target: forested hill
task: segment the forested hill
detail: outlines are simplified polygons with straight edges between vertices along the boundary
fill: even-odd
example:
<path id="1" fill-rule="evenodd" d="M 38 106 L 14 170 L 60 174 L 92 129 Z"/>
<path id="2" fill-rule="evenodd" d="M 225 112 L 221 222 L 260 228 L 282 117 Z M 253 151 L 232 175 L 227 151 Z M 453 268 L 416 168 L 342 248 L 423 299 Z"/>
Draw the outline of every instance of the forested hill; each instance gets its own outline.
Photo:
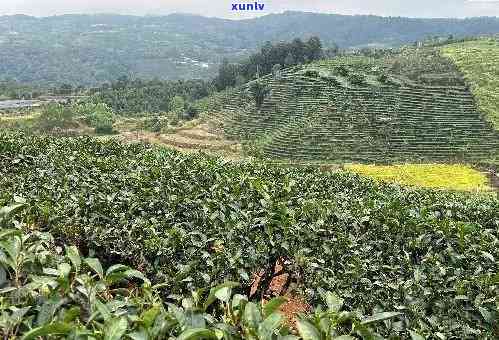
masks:
<path id="1" fill-rule="evenodd" d="M 305 38 L 315 35 L 321 38 L 326 47 L 334 42 L 343 48 L 369 46 L 395 46 L 434 36 L 452 35 L 456 37 L 499 33 L 499 18 L 437 19 L 388 18 L 373 16 L 350 16 L 296 12 L 269 15 L 255 19 L 236 21 L 189 15 L 150 16 L 146 17 L 111 15 L 68 15 L 40 18 L 21 15 L 0 17 L 0 80 L 11 79 L 21 82 L 49 83 L 96 84 L 115 79 L 125 74 L 143 78 L 159 77 L 163 79 L 196 78 L 207 78 L 215 75 L 220 61 L 223 57 L 236 58 L 248 55 L 268 40 L 273 41 L 291 40 L 297 37 Z"/>

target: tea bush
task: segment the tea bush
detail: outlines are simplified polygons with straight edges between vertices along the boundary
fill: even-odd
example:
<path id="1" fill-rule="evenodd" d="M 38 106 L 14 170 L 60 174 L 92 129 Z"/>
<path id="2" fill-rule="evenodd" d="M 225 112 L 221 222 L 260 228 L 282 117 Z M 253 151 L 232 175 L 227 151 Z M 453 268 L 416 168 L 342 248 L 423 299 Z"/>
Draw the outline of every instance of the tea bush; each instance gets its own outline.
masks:
<path id="1" fill-rule="evenodd" d="M 19 199 L 16 203 L 0 209 L 0 336 L 6 339 L 20 336 L 24 339 L 40 339 L 40 337 L 82 339 L 165 339 L 174 337 L 180 339 L 300 339 L 292 335 L 278 309 L 287 300 L 279 297 L 271 300 L 263 305 L 252 302 L 245 296 L 231 293 L 239 284 L 232 282 L 226 282 L 207 290 L 202 289 L 192 292 L 190 296 L 162 298 L 159 290 L 163 285 L 153 285 L 141 272 L 116 263 L 105 270 L 98 258 L 83 257 L 75 246 L 57 247 L 51 234 L 37 231 L 24 232 L 29 226 L 11 218 L 15 213 L 25 207 L 25 202 Z M 377 335 L 370 330 L 372 324 L 400 316 L 399 312 L 381 313 L 362 319 L 354 313 L 342 311 L 343 300 L 333 293 L 325 292 L 323 296 L 327 309 L 318 308 L 312 316 L 301 315 L 296 321 L 297 329 L 302 338 L 355 339 L 344 334 L 357 334 L 369 339 Z"/>
<path id="2" fill-rule="evenodd" d="M 412 331 L 429 338 L 493 338 L 498 336 L 499 200 L 489 196 L 408 188 L 380 183 L 347 172 L 325 173 L 313 168 L 294 169 L 247 163 L 235 164 L 201 155 L 185 155 L 172 151 L 139 144 L 124 145 L 116 141 L 101 141 L 88 137 L 69 138 L 37 137 L 2 133 L 0 140 L 0 205 L 12 202 L 15 195 L 24 197 L 29 207 L 21 214 L 23 221 L 39 229 L 50 231 L 63 242 L 78 245 L 85 255 L 92 250 L 108 265 L 120 261 L 144 271 L 153 282 L 163 282 L 171 294 L 185 294 L 200 288 L 217 285 L 229 280 L 239 282 L 248 293 L 252 274 L 261 269 L 269 271 L 280 258 L 290 263 L 285 269 L 310 302 L 319 303 L 322 291 L 334 291 L 344 299 L 343 309 L 363 316 L 396 311 L 403 315 L 372 326 L 374 331 L 384 337 L 409 338 Z"/>

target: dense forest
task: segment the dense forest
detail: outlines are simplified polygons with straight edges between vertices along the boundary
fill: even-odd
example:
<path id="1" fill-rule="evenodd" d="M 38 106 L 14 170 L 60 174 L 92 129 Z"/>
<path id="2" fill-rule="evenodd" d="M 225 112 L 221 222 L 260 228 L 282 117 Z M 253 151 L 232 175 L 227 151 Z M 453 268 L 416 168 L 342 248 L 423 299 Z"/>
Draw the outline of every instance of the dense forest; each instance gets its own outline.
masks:
<path id="1" fill-rule="evenodd" d="M 184 112 L 191 116 L 196 114 L 195 109 L 191 107 L 192 102 L 207 96 L 213 92 L 214 88 L 211 82 L 201 80 L 175 81 L 168 81 L 154 80 L 148 81 L 137 79 L 133 80 L 126 77 L 122 77 L 116 81 L 111 83 L 106 83 L 99 87 L 90 90 L 91 95 L 90 100 L 95 103 L 103 103 L 113 109 L 113 111 L 119 114 L 128 114 L 148 112 L 153 113 L 175 111 Z"/>
<path id="2" fill-rule="evenodd" d="M 21 15 L 0 17 L 0 80 L 5 80 L 54 86 L 64 84 L 94 86 L 128 75 L 132 78 L 173 80 L 182 79 L 208 79 L 216 76 L 219 65 L 224 58 L 230 58 L 231 62 L 243 60 L 260 48 L 263 41 L 280 42 L 301 38 L 304 42 L 313 36 L 319 37 L 326 48 L 334 47 L 334 43 L 343 49 L 371 46 L 384 47 L 398 46 L 431 37 L 452 35 L 456 37 L 499 33 L 499 18 L 445 19 L 417 19 L 370 16 L 351 16 L 294 12 L 286 12 L 248 20 L 235 21 L 189 15 L 150 16 L 146 17 L 111 15 L 67 15 L 39 18 Z"/>
<path id="3" fill-rule="evenodd" d="M 275 72 L 284 67 L 288 67 L 306 63 L 320 59 L 326 55 L 323 49 L 321 40 L 317 37 L 311 37 L 308 41 L 304 42 L 299 38 L 294 39 L 293 41 L 288 43 L 284 42 L 273 44 L 269 41 L 265 43 L 260 52 L 253 54 L 248 58 L 238 63 L 230 63 L 226 58 L 221 64 L 218 75 L 214 80 L 214 84 L 218 90 L 222 90 L 226 88 L 242 84 L 248 81 L 270 73 Z M 328 50 L 328 54 L 338 53 L 338 49 L 336 45 Z"/>

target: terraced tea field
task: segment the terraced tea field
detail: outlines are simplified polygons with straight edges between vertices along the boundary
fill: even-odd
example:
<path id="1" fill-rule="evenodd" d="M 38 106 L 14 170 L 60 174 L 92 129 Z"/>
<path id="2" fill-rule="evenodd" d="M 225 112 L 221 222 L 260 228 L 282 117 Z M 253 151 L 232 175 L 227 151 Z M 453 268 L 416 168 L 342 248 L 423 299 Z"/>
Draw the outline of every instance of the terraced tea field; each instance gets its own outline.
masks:
<path id="1" fill-rule="evenodd" d="M 474 98 L 455 67 L 440 56 L 431 57 L 441 63 L 441 70 L 426 69 L 427 74 L 419 74 L 425 65 L 416 65 L 411 72 L 419 76 L 394 71 L 395 67 L 389 64 L 402 63 L 403 57 L 394 60 L 359 57 L 345 57 L 286 70 L 279 75 L 262 78 L 271 92 L 258 110 L 250 97 L 250 83 L 226 95 L 223 106 L 219 113 L 211 116 L 212 124 L 223 129 L 227 137 L 236 140 L 257 140 L 261 146 L 263 155 L 268 158 L 307 161 L 380 163 L 385 162 L 476 162 L 496 160 L 499 156 L 499 134 L 483 116 L 477 107 Z"/>
<path id="2" fill-rule="evenodd" d="M 499 130 L 499 40 L 495 39 L 482 39 L 479 40 L 449 45 L 443 48 L 443 54 L 453 60 L 459 68 L 464 74 L 466 79 L 471 86 L 472 92 L 477 99 L 478 104 L 481 110 L 489 121 L 493 124 L 496 130 Z"/>

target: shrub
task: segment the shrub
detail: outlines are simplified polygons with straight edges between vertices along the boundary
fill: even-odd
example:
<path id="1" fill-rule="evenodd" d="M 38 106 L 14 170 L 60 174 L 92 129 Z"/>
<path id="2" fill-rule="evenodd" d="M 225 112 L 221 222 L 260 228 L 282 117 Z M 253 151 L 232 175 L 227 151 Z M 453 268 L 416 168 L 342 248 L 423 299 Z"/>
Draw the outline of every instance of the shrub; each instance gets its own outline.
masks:
<path id="1" fill-rule="evenodd" d="M 349 75 L 348 80 L 354 85 L 362 85 L 365 83 L 365 79 L 364 75 L 356 73 L 353 73 Z"/>
<path id="2" fill-rule="evenodd" d="M 384 83 L 385 84 L 389 82 L 389 79 L 387 74 L 383 73 L 382 73 L 377 76 L 377 80 L 381 83 Z"/>
<path id="3" fill-rule="evenodd" d="M 172 98 L 170 106 L 172 111 L 178 114 L 178 115 L 182 114 L 183 111 L 185 107 L 185 101 L 183 97 L 177 95 Z"/>
<path id="4" fill-rule="evenodd" d="M 194 118 L 198 116 L 199 112 L 198 108 L 194 105 L 190 103 L 187 103 L 185 106 L 183 118 L 189 120 Z"/>
<path id="5" fill-rule="evenodd" d="M 53 102 L 55 103 L 50 103 L 43 108 L 39 120 L 39 128 L 46 131 L 50 131 L 56 129 L 62 129 L 71 126 L 74 122 L 73 117 L 74 119 L 72 108 Z"/>
<path id="6" fill-rule="evenodd" d="M 154 282 L 166 282 L 169 294 L 183 296 L 193 290 L 231 280 L 250 285 L 252 273 L 263 269 L 269 276 L 277 259 L 286 259 L 291 284 L 302 290 L 310 302 L 317 302 L 321 290 L 332 290 L 345 298 L 344 310 L 366 315 L 397 310 L 404 314 L 401 320 L 379 324 L 375 329 L 379 335 L 393 339 L 407 339 L 414 330 L 429 337 L 439 332 L 447 338 L 493 339 L 498 312 L 496 304 L 499 249 L 496 242 L 499 237 L 499 201 L 491 196 L 407 188 L 375 182 L 350 173 L 322 171 L 312 168 L 274 167 L 264 163 L 229 162 L 200 155 L 185 155 L 174 151 L 142 144 L 123 144 L 113 140 L 103 141 L 88 137 L 68 139 L 0 133 L 0 205 L 12 202 L 12 193 L 25 196 L 31 207 L 21 215 L 30 225 L 49 230 L 63 242 L 80 244 L 84 250 L 95 249 L 98 255 L 112 263 L 118 259 L 133 267 L 143 268 Z"/>
<path id="7" fill-rule="evenodd" d="M 113 132 L 114 115 L 110 108 L 105 104 L 96 104 L 93 113 L 91 117 L 91 124 L 95 129 L 96 133 L 108 134 Z"/>
<path id="8" fill-rule="evenodd" d="M 164 129 L 168 127 L 170 121 L 171 122 L 173 126 L 174 125 L 178 124 L 178 119 L 171 118 L 158 115 L 153 115 L 153 116 L 145 118 L 142 123 L 142 128 L 149 131 L 156 133 L 160 132 Z"/>
<path id="9" fill-rule="evenodd" d="M 318 78 L 319 76 L 319 72 L 315 70 L 307 70 L 306 72 L 305 70 L 304 76 L 312 78 Z"/>
<path id="10" fill-rule="evenodd" d="M 113 132 L 113 125 L 115 120 L 114 115 L 111 108 L 107 105 L 103 103 L 93 104 L 95 103 L 85 103 L 85 104 L 74 105 L 74 111 L 83 117 L 86 123 L 90 126 L 94 128 L 96 133 L 103 134 L 109 134 Z"/>
<path id="11" fill-rule="evenodd" d="M 345 66 L 341 65 L 335 67 L 334 71 L 339 75 L 344 77 L 348 76 L 349 72 L 349 71 Z"/>
<path id="12" fill-rule="evenodd" d="M 281 297 L 272 298 L 267 304 L 251 302 L 247 296 L 234 293 L 240 284 L 233 282 L 227 282 L 205 289 L 192 292 L 190 296 L 169 297 L 170 302 L 164 301 L 160 293 L 161 285 L 152 285 L 148 278 L 139 271 L 122 264 L 114 264 L 106 268 L 97 257 L 83 257 L 77 247 L 68 244 L 58 250 L 52 234 L 36 231 L 24 232 L 25 224 L 12 221 L 11 216 L 27 206 L 24 201 L 0 208 L 0 278 L 0 336 L 5 339 L 21 338 L 28 339 L 54 338 L 85 339 L 236 339 L 275 339 L 278 333 L 283 338 L 291 333 L 278 309 L 287 301 Z M 344 311 L 344 300 L 332 292 L 322 292 L 322 298 L 327 310 L 319 309 L 311 316 L 300 316 L 297 320 L 297 331 L 303 339 L 310 339 L 310 333 L 323 338 L 333 332 L 338 335 L 355 334 L 373 338 L 372 324 L 403 316 L 400 312 L 386 312 L 367 317 Z M 351 339 L 348 335 L 334 339 Z"/>

